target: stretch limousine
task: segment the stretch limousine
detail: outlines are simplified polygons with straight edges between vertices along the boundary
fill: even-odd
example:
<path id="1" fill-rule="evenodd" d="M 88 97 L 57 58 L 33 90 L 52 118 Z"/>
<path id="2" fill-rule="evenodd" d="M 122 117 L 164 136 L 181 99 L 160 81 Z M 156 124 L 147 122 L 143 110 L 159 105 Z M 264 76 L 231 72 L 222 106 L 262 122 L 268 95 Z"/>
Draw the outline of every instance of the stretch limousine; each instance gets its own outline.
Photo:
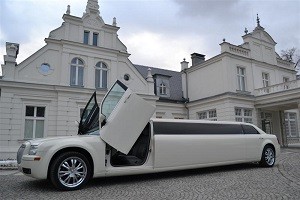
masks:
<path id="1" fill-rule="evenodd" d="M 134 93 L 118 80 L 105 96 L 99 109 L 96 98 L 96 94 L 94 93 L 85 108 L 78 126 L 78 136 L 57 137 L 29 140 L 22 144 L 17 153 L 17 162 L 20 171 L 29 176 L 40 179 L 48 179 L 56 187 L 63 190 L 74 190 L 82 187 L 91 177 L 98 177 L 152 173 L 173 170 L 179 170 L 241 163 L 258 162 L 265 167 L 272 167 L 280 151 L 276 136 L 267 134 L 252 124 L 233 122 L 218 122 L 195 120 L 151 119 L 156 108 Z"/>

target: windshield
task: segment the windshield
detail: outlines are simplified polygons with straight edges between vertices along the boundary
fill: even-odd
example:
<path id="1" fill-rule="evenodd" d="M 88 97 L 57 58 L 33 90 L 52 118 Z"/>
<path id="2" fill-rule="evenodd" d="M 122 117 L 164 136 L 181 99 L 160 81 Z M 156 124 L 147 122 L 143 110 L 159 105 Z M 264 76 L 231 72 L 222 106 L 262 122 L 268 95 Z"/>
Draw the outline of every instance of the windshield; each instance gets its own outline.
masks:
<path id="1" fill-rule="evenodd" d="M 124 84 L 119 81 L 117 81 L 106 96 L 102 103 L 101 112 L 106 118 L 106 120 L 108 120 L 110 115 L 120 100 L 127 89 L 127 88 Z"/>

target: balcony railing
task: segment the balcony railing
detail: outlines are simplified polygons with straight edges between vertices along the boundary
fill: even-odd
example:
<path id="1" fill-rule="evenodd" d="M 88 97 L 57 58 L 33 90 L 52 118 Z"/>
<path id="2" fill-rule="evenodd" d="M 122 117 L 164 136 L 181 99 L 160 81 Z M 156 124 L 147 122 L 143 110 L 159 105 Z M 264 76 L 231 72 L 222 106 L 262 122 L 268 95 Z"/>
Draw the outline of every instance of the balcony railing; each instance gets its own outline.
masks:
<path id="1" fill-rule="evenodd" d="M 257 96 L 273 93 L 279 92 L 292 89 L 299 88 L 300 88 L 300 80 L 294 80 L 292 81 L 286 82 L 261 88 L 257 89 L 254 90 L 254 95 Z"/>
<path id="2" fill-rule="evenodd" d="M 229 51 L 232 53 L 248 57 L 249 55 L 249 50 L 247 50 L 243 48 L 231 45 L 230 47 L 229 45 Z"/>
<path id="3" fill-rule="evenodd" d="M 233 45 L 229 43 L 225 42 L 224 42 L 220 44 L 221 46 L 221 50 L 222 54 L 224 52 L 230 52 L 230 53 L 245 57 L 250 57 L 250 50 L 239 46 Z"/>

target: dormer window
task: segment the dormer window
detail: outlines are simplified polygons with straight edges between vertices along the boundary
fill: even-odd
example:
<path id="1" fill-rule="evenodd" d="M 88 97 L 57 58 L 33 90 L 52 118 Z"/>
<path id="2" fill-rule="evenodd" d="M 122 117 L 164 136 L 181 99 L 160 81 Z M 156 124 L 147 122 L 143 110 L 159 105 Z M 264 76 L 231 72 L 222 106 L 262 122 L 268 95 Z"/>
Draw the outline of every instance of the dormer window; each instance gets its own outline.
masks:
<path id="1" fill-rule="evenodd" d="M 159 91 L 160 95 L 166 95 L 167 94 L 167 90 L 166 85 L 162 82 L 159 87 Z"/>
<path id="2" fill-rule="evenodd" d="M 170 96 L 170 80 L 171 76 L 159 74 L 156 74 L 153 76 L 155 80 L 155 94 L 164 98 L 169 98 Z"/>

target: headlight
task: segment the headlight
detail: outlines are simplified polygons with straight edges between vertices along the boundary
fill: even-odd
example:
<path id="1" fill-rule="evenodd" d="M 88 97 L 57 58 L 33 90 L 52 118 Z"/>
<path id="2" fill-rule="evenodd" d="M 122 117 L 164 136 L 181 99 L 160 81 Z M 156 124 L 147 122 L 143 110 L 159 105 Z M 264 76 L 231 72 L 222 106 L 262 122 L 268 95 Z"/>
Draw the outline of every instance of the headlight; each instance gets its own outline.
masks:
<path id="1" fill-rule="evenodd" d="M 38 147 L 38 145 L 31 145 L 29 151 L 29 153 L 27 154 L 32 155 L 36 155 Z"/>

